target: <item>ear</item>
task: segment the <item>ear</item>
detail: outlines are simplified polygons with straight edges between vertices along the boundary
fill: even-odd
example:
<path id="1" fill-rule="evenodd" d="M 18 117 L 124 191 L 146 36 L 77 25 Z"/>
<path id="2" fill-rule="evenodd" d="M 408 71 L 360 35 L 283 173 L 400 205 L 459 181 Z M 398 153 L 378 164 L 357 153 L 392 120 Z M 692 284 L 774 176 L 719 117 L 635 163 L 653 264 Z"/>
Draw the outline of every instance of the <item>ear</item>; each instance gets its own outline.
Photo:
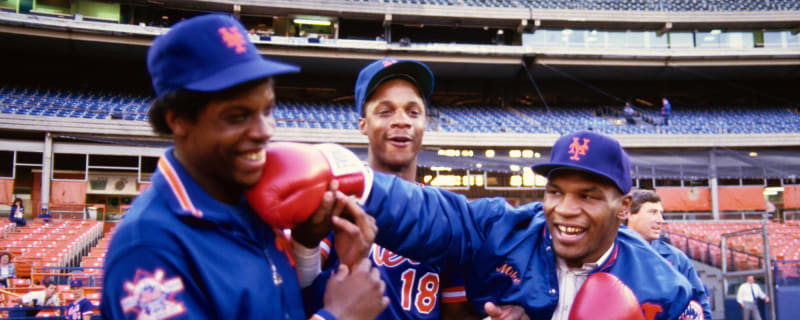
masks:
<path id="1" fill-rule="evenodd" d="M 175 137 L 181 137 L 185 136 L 188 130 L 188 126 L 191 125 L 189 121 L 183 117 L 178 117 L 173 110 L 167 110 L 164 115 L 165 121 Z"/>
<path id="2" fill-rule="evenodd" d="M 358 121 L 359 129 L 362 134 L 366 136 L 367 134 L 366 124 L 366 120 L 365 117 L 360 117 Z"/>
<path id="3" fill-rule="evenodd" d="M 617 215 L 618 220 L 622 221 L 626 219 L 630 213 L 630 210 L 632 202 L 632 198 L 630 194 L 626 194 L 620 198 L 620 207 L 618 212 Z"/>

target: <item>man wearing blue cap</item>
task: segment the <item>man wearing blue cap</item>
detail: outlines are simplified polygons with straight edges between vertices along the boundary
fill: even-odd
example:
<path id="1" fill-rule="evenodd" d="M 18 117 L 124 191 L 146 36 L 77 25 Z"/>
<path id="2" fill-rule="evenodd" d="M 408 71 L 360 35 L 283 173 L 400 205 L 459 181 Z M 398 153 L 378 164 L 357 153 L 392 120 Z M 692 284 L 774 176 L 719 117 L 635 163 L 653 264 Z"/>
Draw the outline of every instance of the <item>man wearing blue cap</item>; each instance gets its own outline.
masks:
<path id="1" fill-rule="evenodd" d="M 74 301 L 70 302 L 65 309 L 66 320 L 87 320 L 91 319 L 93 311 L 93 305 L 91 301 L 84 296 L 83 285 L 82 281 L 79 279 L 72 279 L 69 284 L 69 288 L 73 296 Z"/>
<path id="2" fill-rule="evenodd" d="M 434 75 L 426 65 L 418 61 L 385 58 L 371 62 L 359 72 L 355 87 L 355 97 L 356 107 L 360 115 L 359 126 L 361 133 L 369 138 L 368 163 L 373 170 L 394 175 L 410 182 L 416 181 L 417 165 L 417 156 L 420 150 L 426 125 L 427 101 L 434 89 Z M 403 319 L 478 319 L 467 302 L 462 279 L 460 275 L 440 266 L 422 264 L 399 255 L 374 244 L 368 254 L 374 267 L 378 269 L 387 287 L 385 294 L 390 300 L 389 306 L 376 319 L 386 320 Z M 336 265 L 339 261 L 333 236 L 329 235 L 320 246 L 327 265 Z"/>
<path id="3" fill-rule="evenodd" d="M 157 97 L 149 112 L 150 123 L 156 133 L 172 136 L 174 144 L 159 161 L 157 170 L 152 177 L 152 186 L 136 199 L 118 227 L 105 258 L 102 315 L 108 319 L 306 319 L 292 252 L 293 248 L 282 232 L 269 226 L 258 217 L 243 196 L 243 192 L 261 178 L 266 158 L 265 148 L 275 129 L 272 109 L 275 103 L 272 76 L 299 71 L 298 67 L 264 59 L 249 40 L 242 25 L 228 15 L 212 14 L 197 17 L 178 23 L 167 33 L 157 38 L 148 52 L 148 67 Z M 372 319 L 389 303 L 381 298 L 384 284 L 365 258 L 350 270 L 343 266 L 330 280 L 324 306 L 311 319 Z M 332 184 L 317 213 L 340 212 L 348 199 Z M 294 240 L 307 241 L 305 232 L 294 232 Z"/>
<path id="4" fill-rule="evenodd" d="M 379 229 L 376 243 L 409 258 L 436 265 L 445 263 L 458 266 L 465 278 L 468 299 L 479 310 L 484 304 L 515 305 L 532 319 L 601 319 L 606 318 L 643 319 L 703 319 L 699 304 L 690 301 L 691 285 L 631 230 L 619 227 L 632 201 L 627 194 L 631 190 L 630 161 L 626 153 L 616 140 L 594 132 L 582 131 L 560 137 L 553 147 L 549 163 L 534 165 L 533 171 L 548 177 L 543 203 L 535 202 L 514 209 L 502 198 L 481 199 L 470 202 L 463 196 L 435 188 L 422 188 L 389 175 L 375 173 L 365 211 L 374 216 Z M 577 299 L 579 290 L 590 275 L 610 274 L 621 281 L 623 287 L 609 287 L 589 294 L 589 298 Z M 607 307 L 606 297 L 631 297 L 616 291 L 632 292 L 633 298 L 623 298 L 637 307 L 623 315 L 593 312 Z M 518 313 L 516 318 L 526 318 Z"/>

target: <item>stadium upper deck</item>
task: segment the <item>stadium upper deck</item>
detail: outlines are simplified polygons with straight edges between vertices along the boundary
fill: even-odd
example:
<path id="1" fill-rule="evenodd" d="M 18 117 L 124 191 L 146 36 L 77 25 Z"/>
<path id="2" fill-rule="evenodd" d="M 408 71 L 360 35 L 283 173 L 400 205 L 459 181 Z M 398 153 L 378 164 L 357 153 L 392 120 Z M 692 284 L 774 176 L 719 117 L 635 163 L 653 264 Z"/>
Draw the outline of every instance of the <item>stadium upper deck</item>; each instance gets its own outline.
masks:
<path id="1" fill-rule="evenodd" d="M 551 9 L 614 10 L 670 11 L 759 11 L 782 10 L 800 10 L 800 2 L 791 0 L 777 0 L 736 1 L 714 0 L 691 1 L 687 0 L 645 0 L 627 1 L 605 0 L 479 0 L 339 0 L 340 2 L 363 3 L 381 3 L 389 5 L 416 5 L 439 6 L 460 6 L 483 7 Z"/>

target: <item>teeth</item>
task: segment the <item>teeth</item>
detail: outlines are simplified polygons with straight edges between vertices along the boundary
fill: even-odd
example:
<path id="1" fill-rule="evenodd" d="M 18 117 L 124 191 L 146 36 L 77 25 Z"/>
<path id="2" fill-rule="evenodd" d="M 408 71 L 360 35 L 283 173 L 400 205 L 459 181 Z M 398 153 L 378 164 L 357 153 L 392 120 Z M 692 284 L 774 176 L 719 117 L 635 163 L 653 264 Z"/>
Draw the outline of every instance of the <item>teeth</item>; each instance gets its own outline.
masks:
<path id="1" fill-rule="evenodd" d="M 583 232 L 584 230 L 583 228 L 575 227 L 568 226 L 558 225 L 559 230 L 563 233 L 573 234 Z"/>
<path id="2" fill-rule="evenodd" d="M 260 150 L 261 151 L 245 154 L 244 157 L 248 160 L 255 161 L 259 161 L 264 159 L 265 157 L 265 151 L 264 149 Z"/>

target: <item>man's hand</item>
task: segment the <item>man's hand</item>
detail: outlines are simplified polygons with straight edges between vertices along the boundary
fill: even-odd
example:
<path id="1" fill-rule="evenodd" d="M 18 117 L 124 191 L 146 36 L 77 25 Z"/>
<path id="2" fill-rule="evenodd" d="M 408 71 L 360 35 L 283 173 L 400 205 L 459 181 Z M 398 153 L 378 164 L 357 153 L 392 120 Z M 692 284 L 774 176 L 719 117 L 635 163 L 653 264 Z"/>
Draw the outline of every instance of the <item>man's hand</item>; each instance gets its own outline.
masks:
<path id="1" fill-rule="evenodd" d="M 769 297 L 765 297 L 764 299 L 765 303 L 769 303 L 770 301 Z"/>
<path id="2" fill-rule="evenodd" d="M 517 305 L 509 305 L 497 306 L 491 302 L 487 302 L 484 306 L 485 311 L 492 320 L 530 320 L 523 308 Z"/>
<path id="3" fill-rule="evenodd" d="M 367 257 L 377 232 L 377 228 L 374 218 L 365 213 L 352 197 L 348 197 L 341 193 L 337 193 L 337 202 L 345 204 L 345 210 L 338 215 L 334 215 L 332 219 L 334 231 L 334 240 L 336 252 L 339 258 L 341 263 L 346 265 L 350 268 L 354 268 L 356 263 Z M 346 218 L 352 219 L 352 222 L 347 219 Z"/>
<path id="4" fill-rule="evenodd" d="M 323 194 L 322 202 L 315 212 L 305 221 L 292 229 L 292 238 L 297 242 L 307 248 L 313 248 L 317 247 L 322 239 L 329 234 L 332 229 L 333 225 L 331 217 L 340 213 L 344 207 L 344 203 L 337 201 L 336 195 L 339 184 L 337 180 L 332 180 L 329 186 L 329 190 Z"/>
<path id="5" fill-rule="evenodd" d="M 377 269 L 371 267 L 370 261 L 362 258 L 351 271 L 345 264 L 340 264 L 339 269 L 328 281 L 324 299 L 324 308 L 340 319 L 374 319 L 389 305 L 389 299 L 384 297 L 385 283 L 380 279 L 380 275 Z"/>

